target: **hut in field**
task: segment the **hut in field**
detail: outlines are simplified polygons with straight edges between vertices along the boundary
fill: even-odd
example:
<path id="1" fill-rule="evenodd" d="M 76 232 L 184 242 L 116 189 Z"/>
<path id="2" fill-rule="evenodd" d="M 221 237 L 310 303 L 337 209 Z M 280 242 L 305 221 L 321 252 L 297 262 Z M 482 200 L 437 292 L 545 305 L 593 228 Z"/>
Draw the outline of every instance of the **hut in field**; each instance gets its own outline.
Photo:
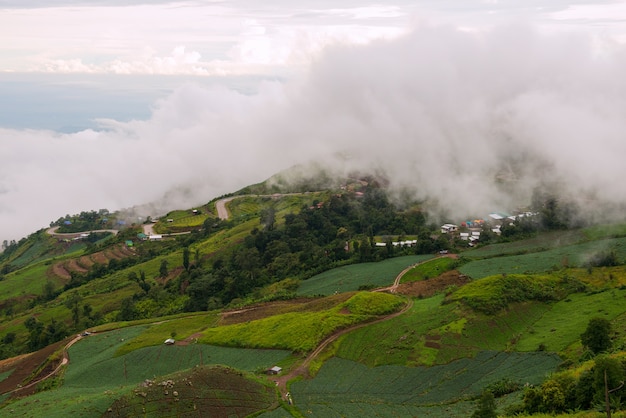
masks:
<path id="1" fill-rule="evenodd" d="M 267 374 L 270 375 L 278 375 L 282 370 L 282 368 L 278 366 L 274 366 L 267 370 Z"/>

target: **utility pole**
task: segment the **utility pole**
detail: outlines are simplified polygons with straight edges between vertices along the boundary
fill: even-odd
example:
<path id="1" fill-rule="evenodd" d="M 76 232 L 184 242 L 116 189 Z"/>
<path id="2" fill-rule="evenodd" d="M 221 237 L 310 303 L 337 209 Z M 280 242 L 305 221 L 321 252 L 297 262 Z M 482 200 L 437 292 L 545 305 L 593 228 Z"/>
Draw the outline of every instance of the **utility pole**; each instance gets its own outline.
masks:
<path id="1" fill-rule="evenodd" d="M 609 390 L 608 387 L 607 370 L 605 367 L 604 373 L 605 395 L 605 409 L 607 416 L 607 418 L 611 418 L 611 408 L 609 400 L 609 394 L 616 391 L 620 389 L 624 386 L 624 381 L 621 381 L 619 386 L 613 389 Z"/>

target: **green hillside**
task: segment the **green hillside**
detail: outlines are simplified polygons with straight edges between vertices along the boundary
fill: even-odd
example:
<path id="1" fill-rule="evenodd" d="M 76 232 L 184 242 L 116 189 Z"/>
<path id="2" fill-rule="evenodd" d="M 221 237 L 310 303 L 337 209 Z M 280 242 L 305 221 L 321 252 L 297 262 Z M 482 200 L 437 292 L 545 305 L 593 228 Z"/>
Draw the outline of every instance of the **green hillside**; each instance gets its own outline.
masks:
<path id="1" fill-rule="evenodd" d="M 377 178 L 330 179 L 322 177 L 289 185 L 280 175 L 267 184 L 254 185 L 226 197 L 227 219 L 217 213 L 218 199 L 193 208 L 173 211 L 154 221 L 132 224 L 113 222 L 122 217 L 110 212 L 84 212 L 52 222 L 58 229 L 40 230 L 17 242 L 5 243 L 0 265 L 0 415 L 28 417 L 96 416 L 181 415 L 203 411 L 217 416 L 318 417 L 470 416 L 480 398 L 494 396 L 498 416 L 541 416 L 548 413 L 590 417 L 604 408 L 605 370 L 614 416 L 621 417 L 626 389 L 618 387 L 626 377 L 626 225 L 595 225 L 568 229 L 538 208 L 536 217 L 517 228 L 506 224 L 497 236 L 487 224 L 473 247 L 457 233 L 443 234 L 417 201 L 392 202 Z M 90 233 L 102 224 L 111 230 Z"/>

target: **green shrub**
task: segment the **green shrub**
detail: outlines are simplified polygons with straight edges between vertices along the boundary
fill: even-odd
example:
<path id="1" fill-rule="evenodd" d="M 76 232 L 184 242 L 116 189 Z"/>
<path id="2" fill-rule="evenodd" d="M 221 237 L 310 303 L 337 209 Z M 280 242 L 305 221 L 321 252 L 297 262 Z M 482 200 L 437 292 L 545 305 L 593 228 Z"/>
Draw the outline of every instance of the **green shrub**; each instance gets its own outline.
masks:
<path id="1" fill-rule="evenodd" d="M 508 275 L 500 275 L 486 278 L 467 284 L 450 296 L 450 301 L 459 300 L 474 310 L 488 314 L 494 314 L 506 307 L 511 303 L 531 300 L 538 301 L 549 301 L 559 299 L 561 290 L 558 286 L 558 279 L 548 276 Z"/>

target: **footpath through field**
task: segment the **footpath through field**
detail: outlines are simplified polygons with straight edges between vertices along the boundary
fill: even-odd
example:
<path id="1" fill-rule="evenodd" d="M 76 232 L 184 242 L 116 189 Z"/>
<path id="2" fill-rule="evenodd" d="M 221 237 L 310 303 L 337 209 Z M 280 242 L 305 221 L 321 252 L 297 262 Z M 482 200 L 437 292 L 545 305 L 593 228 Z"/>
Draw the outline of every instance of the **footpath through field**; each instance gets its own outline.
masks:
<path id="1" fill-rule="evenodd" d="M 290 395 L 287 395 L 287 382 L 299 376 L 304 377 L 308 375 L 308 369 L 311 362 L 331 343 L 343 335 L 363 327 L 389 320 L 399 316 L 411 309 L 413 305 L 413 300 L 408 297 L 408 302 L 401 310 L 386 316 L 370 322 L 361 323 L 345 329 L 338 331 L 331 335 L 321 342 L 319 346 L 306 357 L 302 364 L 287 374 L 277 377 L 273 375 L 272 379 L 278 387 L 282 396 L 285 401 L 290 401 Z M 396 277 L 393 285 L 385 288 L 376 289 L 375 291 L 387 291 L 391 293 L 395 293 L 403 276 L 409 271 L 419 265 L 432 261 L 432 259 L 410 265 L 399 273 Z M 456 258 L 456 254 L 449 254 L 441 257 L 447 257 Z"/>

